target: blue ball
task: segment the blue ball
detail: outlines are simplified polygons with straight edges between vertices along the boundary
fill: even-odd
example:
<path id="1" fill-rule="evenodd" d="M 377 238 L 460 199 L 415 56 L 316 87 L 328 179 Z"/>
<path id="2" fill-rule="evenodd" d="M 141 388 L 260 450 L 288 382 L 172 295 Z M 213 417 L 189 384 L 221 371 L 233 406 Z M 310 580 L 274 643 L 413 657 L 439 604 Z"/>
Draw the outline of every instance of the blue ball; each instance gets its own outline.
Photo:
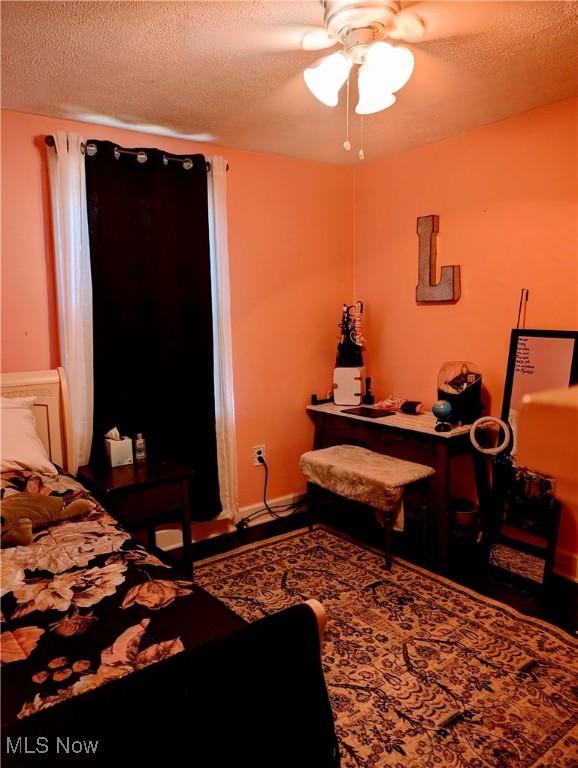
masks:
<path id="1" fill-rule="evenodd" d="M 446 422 L 449 421 L 452 414 L 452 406 L 448 401 L 444 400 L 438 400 L 433 404 L 432 408 L 432 412 L 436 417 L 440 421 Z"/>

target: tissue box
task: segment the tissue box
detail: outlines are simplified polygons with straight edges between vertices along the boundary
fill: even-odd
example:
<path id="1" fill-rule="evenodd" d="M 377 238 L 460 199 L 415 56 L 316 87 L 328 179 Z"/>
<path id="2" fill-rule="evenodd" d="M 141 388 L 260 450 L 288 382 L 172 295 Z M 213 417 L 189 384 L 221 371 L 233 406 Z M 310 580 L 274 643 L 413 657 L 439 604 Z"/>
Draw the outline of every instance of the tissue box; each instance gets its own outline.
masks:
<path id="1" fill-rule="evenodd" d="M 132 442 L 131 438 L 126 436 L 118 440 L 113 440 L 109 438 L 105 438 L 105 447 L 107 456 L 111 467 L 133 464 L 133 457 Z"/>

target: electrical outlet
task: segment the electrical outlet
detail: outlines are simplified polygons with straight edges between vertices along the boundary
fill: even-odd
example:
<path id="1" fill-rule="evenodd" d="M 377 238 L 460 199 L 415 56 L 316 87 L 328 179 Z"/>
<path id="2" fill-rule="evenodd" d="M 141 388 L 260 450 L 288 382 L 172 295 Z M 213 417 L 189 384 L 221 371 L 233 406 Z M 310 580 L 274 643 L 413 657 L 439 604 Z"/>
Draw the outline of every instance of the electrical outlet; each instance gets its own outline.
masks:
<path id="1" fill-rule="evenodd" d="M 253 466 L 259 466 L 261 463 L 258 458 L 266 459 L 265 454 L 265 444 L 261 444 L 253 447 L 252 450 L 252 454 Z"/>

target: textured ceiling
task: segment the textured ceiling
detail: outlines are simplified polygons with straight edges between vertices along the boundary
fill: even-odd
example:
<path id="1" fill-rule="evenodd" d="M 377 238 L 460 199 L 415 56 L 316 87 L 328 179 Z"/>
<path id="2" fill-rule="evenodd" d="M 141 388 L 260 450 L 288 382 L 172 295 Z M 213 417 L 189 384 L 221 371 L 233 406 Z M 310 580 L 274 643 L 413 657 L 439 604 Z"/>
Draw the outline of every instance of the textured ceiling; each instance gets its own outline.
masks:
<path id="1" fill-rule="evenodd" d="M 153 126 L 182 135 L 203 137 L 217 144 L 331 162 L 356 162 L 360 120 L 351 113 L 352 153 L 343 151 L 346 113 L 344 92 L 334 110 L 318 103 L 303 84 L 302 70 L 324 53 L 299 49 L 300 36 L 312 25 L 322 25 L 323 10 L 318 0 L 219 2 L 15 2 L 2 1 L 2 106 L 7 109 L 95 121 L 116 121 L 136 127 Z M 364 119 L 365 156 L 369 158 L 435 141 L 578 93 L 577 40 L 577 2 L 475 1 L 404 2 L 405 11 L 419 13 L 426 25 L 425 39 L 412 45 L 416 60 L 414 74 L 392 108 Z"/>

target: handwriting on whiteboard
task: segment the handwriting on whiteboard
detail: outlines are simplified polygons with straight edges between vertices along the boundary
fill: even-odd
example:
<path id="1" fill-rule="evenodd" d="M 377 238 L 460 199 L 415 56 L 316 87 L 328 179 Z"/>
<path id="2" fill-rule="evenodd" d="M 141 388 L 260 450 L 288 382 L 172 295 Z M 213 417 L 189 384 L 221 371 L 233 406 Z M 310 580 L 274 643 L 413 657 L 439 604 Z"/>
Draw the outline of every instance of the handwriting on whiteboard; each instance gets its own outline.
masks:
<path id="1" fill-rule="evenodd" d="M 535 365 L 532 361 L 530 350 L 529 340 L 528 337 L 519 337 L 516 354 L 515 367 L 515 372 L 527 375 L 532 375 L 535 369 Z"/>

